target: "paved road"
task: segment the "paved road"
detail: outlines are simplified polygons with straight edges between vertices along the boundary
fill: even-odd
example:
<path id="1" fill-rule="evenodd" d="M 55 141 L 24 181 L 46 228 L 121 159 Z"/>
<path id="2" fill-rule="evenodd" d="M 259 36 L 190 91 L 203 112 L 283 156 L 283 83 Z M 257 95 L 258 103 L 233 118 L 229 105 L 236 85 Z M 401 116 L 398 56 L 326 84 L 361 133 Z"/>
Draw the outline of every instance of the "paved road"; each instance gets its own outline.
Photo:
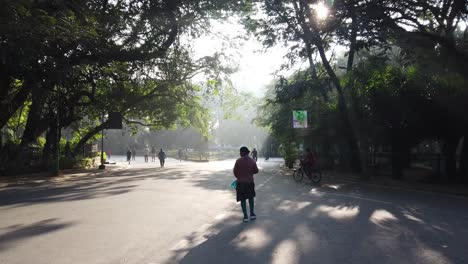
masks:
<path id="1" fill-rule="evenodd" d="M 166 168 L 158 168 L 155 163 L 118 164 L 104 173 L 74 177 L 64 181 L 21 184 L 0 189 L 0 263 L 236 263 L 467 263 L 468 255 L 468 198 L 384 189 L 373 186 L 363 187 L 351 182 L 343 183 L 326 181 L 320 186 L 294 182 L 291 176 L 279 169 L 279 161 L 258 162 L 262 172 L 257 177 L 257 221 L 242 223 L 239 205 L 234 202 L 234 192 L 227 187 L 232 180 L 231 170 L 233 161 L 202 163 L 178 162 L 169 160 Z"/>

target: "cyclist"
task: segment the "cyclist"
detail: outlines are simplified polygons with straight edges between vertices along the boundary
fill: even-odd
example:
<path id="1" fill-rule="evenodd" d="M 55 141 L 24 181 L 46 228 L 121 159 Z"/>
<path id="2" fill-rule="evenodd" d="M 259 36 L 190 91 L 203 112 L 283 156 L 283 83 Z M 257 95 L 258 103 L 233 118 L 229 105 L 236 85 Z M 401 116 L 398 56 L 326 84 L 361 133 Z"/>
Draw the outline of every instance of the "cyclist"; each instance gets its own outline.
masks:
<path id="1" fill-rule="evenodd" d="M 310 178 L 311 176 L 311 174 L 316 165 L 316 159 L 310 148 L 306 148 L 305 156 L 301 161 L 302 166 L 303 166 L 305 174 Z"/>

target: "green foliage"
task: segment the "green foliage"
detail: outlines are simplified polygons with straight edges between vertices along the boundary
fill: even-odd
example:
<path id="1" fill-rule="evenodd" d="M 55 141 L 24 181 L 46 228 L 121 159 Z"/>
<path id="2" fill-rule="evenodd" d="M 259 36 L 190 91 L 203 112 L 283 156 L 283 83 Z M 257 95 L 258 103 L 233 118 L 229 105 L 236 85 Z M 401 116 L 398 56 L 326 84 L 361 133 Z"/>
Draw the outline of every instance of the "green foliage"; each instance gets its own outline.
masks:
<path id="1" fill-rule="evenodd" d="M 141 124 L 155 130 L 166 128 L 175 128 L 176 124 L 197 127 L 204 135 L 208 135 L 208 114 L 201 101 L 204 92 L 198 87 L 187 82 L 196 74 L 203 72 L 218 85 L 216 77 L 233 70 L 219 62 L 223 55 L 216 54 L 195 60 L 189 45 L 184 46 L 178 39 L 182 35 L 195 38 L 207 31 L 210 19 L 230 16 L 230 12 L 244 7 L 241 2 L 229 0 L 205 0 L 152 3 L 148 1 L 21 1 L 5 1 L 0 14 L 1 26 L 0 33 L 2 54 L 0 61 L 1 77 L 0 112 L 0 128 L 10 119 L 7 132 L 12 142 L 29 144 L 48 129 L 47 125 L 60 114 L 59 122 L 62 128 L 71 126 L 74 130 L 71 145 L 79 150 L 86 141 L 99 138 L 101 115 L 110 111 L 122 112 L 128 129 L 135 133 Z M 32 121 L 25 127 L 29 112 Z M 22 113 L 13 116 L 21 108 Z M 33 105 L 35 110 L 28 111 Z"/>
<path id="2" fill-rule="evenodd" d="M 279 153 L 281 154 L 285 161 L 286 166 L 290 168 L 292 168 L 294 164 L 294 162 L 298 159 L 299 155 L 298 147 L 294 144 L 292 143 L 288 143 L 290 144 L 281 144 L 279 148 Z"/>
<path id="3" fill-rule="evenodd" d="M 46 143 L 46 139 L 44 137 L 40 137 L 37 139 L 37 143 L 40 148 L 43 149 Z"/>
<path id="4" fill-rule="evenodd" d="M 9 141 L 15 144 L 19 144 L 21 140 L 21 132 L 24 131 L 26 125 L 28 114 L 30 109 L 31 103 L 30 101 L 26 101 L 23 106 L 19 108 L 7 123 L 5 127 L 6 137 L 6 141 Z M 15 82 L 15 86 L 21 87 L 19 86 L 23 85 L 19 82 Z"/>
<path id="5" fill-rule="evenodd" d="M 108 157 L 107 158 L 107 154 L 104 150 L 103 155 L 104 162 L 107 161 Z M 96 158 L 97 156 L 100 160 L 101 156 L 101 152 L 97 152 Z"/>
<path id="6" fill-rule="evenodd" d="M 61 156 L 59 163 L 59 169 L 62 170 L 71 169 L 80 164 L 80 161 L 74 158 L 69 158 Z M 54 170 L 57 168 L 57 161 L 58 160 L 54 159 L 50 161 L 49 164 L 46 164 L 49 169 Z"/>
<path id="7" fill-rule="evenodd" d="M 302 109 L 307 110 L 314 122 L 314 126 L 317 127 L 318 116 L 318 112 L 313 109 L 313 102 L 317 102 L 321 100 L 307 89 L 307 81 L 301 78 L 302 72 L 300 72 L 288 79 L 282 79 L 277 82 L 275 86 L 271 86 L 263 104 L 255 121 L 260 126 L 268 127 L 271 133 L 280 144 L 280 153 L 285 160 L 287 166 L 291 168 L 294 161 L 298 158 L 299 144 L 305 143 L 300 134 L 300 129 L 293 129 L 292 118 L 293 110 Z"/>
<path id="8" fill-rule="evenodd" d="M 95 164 L 94 163 L 94 158 L 83 158 L 79 161 L 79 165 L 83 168 L 88 169 L 92 168 Z"/>

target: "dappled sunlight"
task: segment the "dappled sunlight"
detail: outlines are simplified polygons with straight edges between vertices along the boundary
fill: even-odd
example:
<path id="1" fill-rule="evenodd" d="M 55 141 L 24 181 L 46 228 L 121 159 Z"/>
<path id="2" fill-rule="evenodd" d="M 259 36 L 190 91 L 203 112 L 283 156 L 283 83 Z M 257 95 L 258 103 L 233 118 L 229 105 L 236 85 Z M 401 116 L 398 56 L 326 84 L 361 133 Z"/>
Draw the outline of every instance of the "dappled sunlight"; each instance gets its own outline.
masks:
<path id="1" fill-rule="evenodd" d="M 321 197 L 325 195 L 325 193 L 319 191 L 318 188 L 313 188 L 309 191 L 309 195 L 310 194 L 316 197 Z"/>
<path id="2" fill-rule="evenodd" d="M 278 207 L 278 210 L 287 213 L 296 213 L 302 210 L 308 206 L 311 205 L 311 202 L 299 202 L 297 201 L 283 200 Z"/>
<path id="3" fill-rule="evenodd" d="M 253 228 L 244 230 L 236 237 L 229 243 L 233 246 L 238 249 L 247 250 L 260 250 L 264 248 L 272 242 L 272 238 L 264 229 L 260 228 Z"/>
<path id="4" fill-rule="evenodd" d="M 426 223 L 422 220 L 408 213 L 403 213 L 403 216 L 410 220 L 423 224 L 424 224 Z"/>
<path id="5" fill-rule="evenodd" d="M 451 231 L 449 231 L 449 227 L 447 226 L 448 227 L 443 227 L 440 225 L 430 225 L 431 228 L 440 232 L 446 233 L 452 235 L 455 233 Z"/>
<path id="6" fill-rule="evenodd" d="M 304 224 L 300 224 L 294 228 L 293 235 L 296 239 L 299 244 L 300 249 L 302 253 L 306 254 L 317 248 L 319 245 L 319 239 L 318 235 L 311 230 L 310 229 L 308 225 Z"/>
<path id="7" fill-rule="evenodd" d="M 326 4 L 322 2 L 319 2 L 319 3 L 312 5 L 311 6 L 311 7 L 314 11 L 317 18 L 317 19 L 321 20 L 325 20 L 328 16 L 330 12 L 330 11 Z"/>
<path id="8" fill-rule="evenodd" d="M 300 258 L 299 257 L 299 252 L 298 245 L 296 241 L 291 239 L 287 239 L 282 241 L 276 246 L 272 252 L 272 259 L 271 263 L 276 264 L 283 264 L 287 263 L 290 264 L 299 263 Z"/>
<path id="9" fill-rule="evenodd" d="M 443 254 L 443 253 L 430 248 L 428 248 L 422 245 L 419 245 L 423 247 L 422 248 L 418 248 L 413 250 L 413 253 L 416 258 L 420 260 L 423 260 L 424 263 L 429 263 L 446 264 L 455 263 L 451 261 Z"/>
<path id="10" fill-rule="evenodd" d="M 379 210 L 375 210 L 372 214 L 369 219 L 369 221 L 377 225 L 380 225 L 389 222 L 398 221 L 398 218 L 396 217 L 391 213 L 386 210 L 380 209 Z"/>
<path id="11" fill-rule="evenodd" d="M 313 212 L 310 216 L 314 218 L 320 215 L 324 214 L 331 218 L 338 220 L 347 220 L 355 218 L 359 213 L 359 206 L 338 206 L 332 207 L 334 206 L 319 205 Z"/>
<path id="12" fill-rule="evenodd" d="M 344 185 L 345 184 L 323 184 L 322 187 L 333 189 L 337 190 L 341 189 Z"/>

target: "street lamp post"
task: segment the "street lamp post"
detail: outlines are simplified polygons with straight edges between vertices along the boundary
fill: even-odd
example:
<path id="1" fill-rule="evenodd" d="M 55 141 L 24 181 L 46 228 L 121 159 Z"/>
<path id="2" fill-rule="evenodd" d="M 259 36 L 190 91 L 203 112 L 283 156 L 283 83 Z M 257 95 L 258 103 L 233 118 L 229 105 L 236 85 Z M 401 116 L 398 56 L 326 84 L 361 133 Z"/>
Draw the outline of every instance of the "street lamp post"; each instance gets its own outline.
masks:
<path id="1" fill-rule="evenodd" d="M 55 176 L 57 176 L 61 175 L 60 166 L 60 89 L 57 85 L 57 107 L 56 112 L 57 110 L 56 117 L 56 143 L 56 154 L 55 152 L 56 158 L 56 165 L 54 173 Z M 53 129 L 53 127 L 50 128 Z"/>
<path id="2" fill-rule="evenodd" d="M 103 170 L 104 168 L 105 170 L 104 159 L 104 125 L 102 129 L 101 146 L 101 166 L 100 164 L 99 169 Z M 104 124 L 104 112 L 102 115 L 102 124 Z"/>

